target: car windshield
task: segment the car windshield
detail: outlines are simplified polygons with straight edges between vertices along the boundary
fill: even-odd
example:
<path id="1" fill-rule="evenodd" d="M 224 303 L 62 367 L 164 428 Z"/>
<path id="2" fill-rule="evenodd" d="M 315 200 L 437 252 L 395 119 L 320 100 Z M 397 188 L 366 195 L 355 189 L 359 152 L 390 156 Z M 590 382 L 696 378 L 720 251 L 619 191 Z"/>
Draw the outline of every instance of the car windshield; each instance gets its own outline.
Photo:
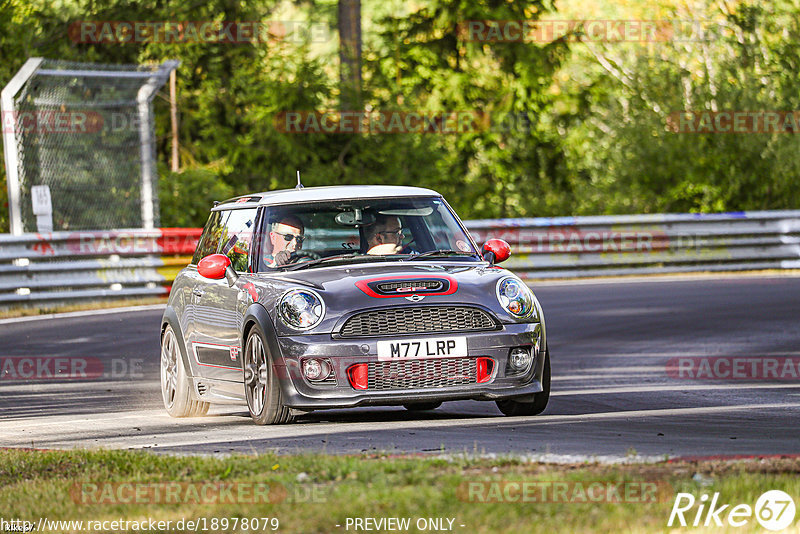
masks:
<path id="1" fill-rule="evenodd" d="M 406 261 L 412 259 L 423 261 L 457 260 L 476 261 L 482 260 L 472 242 L 452 212 L 440 197 L 428 198 L 402 198 L 331 201 L 267 207 L 262 215 L 258 264 L 258 271 L 285 270 L 296 270 L 336 264 L 376 261 Z"/>

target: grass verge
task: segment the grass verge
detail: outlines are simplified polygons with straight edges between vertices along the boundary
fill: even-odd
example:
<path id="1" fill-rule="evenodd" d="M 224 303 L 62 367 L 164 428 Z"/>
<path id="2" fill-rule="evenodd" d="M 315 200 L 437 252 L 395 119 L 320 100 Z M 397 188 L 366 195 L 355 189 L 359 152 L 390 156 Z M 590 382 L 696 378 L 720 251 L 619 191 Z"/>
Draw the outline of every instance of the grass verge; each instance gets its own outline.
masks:
<path id="1" fill-rule="evenodd" d="M 84 532 L 88 521 L 172 521 L 171 531 L 191 531 L 177 521 L 204 518 L 209 532 L 271 532 L 274 526 L 242 529 L 242 518 L 277 518 L 280 532 L 316 533 L 368 531 L 353 528 L 354 518 L 409 518 L 409 532 L 434 531 L 428 518 L 438 519 L 448 531 L 469 533 L 570 532 L 664 532 L 677 491 L 690 493 L 699 499 L 702 494 L 720 493 L 720 503 L 755 505 L 762 492 L 777 489 L 785 491 L 800 504 L 800 458 L 729 462 L 719 461 L 626 465 L 561 465 L 525 463 L 512 459 L 483 460 L 471 459 L 400 458 L 385 456 L 334 456 L 318 454 L 211 457 L 175 457 L 128 451 L 46 451 L 0 450 L 0 517 L 38 522 L 40 518 L 85 521 L 83 529 L 62 525 L 58 532 Z M 752 516 L 744 527 L 705 530 L 743 532 L 764 531 Z M 138 531 L 130 525 L 117 525 L 112 531 Z M 639 491 L 647 484 L 657 484 L 657 493 Z M 517 491 L 519 482 L 529 482 L 529 493 Z M 685 517 L 693 522 L 700 501 Z M 389 524 L 370 531 L 390 531 Z M 266 492 L 254 489 L 268 484 Z M 227 530 L 220 519 L 227 518 Z"/>

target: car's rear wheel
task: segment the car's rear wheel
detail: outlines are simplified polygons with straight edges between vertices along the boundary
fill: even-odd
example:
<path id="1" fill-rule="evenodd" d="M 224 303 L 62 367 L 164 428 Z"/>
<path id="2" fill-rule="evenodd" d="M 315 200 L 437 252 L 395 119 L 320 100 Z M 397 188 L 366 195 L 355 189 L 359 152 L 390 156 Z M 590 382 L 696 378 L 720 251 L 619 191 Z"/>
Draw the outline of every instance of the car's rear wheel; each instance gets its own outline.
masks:
<path id="1" fill-rule="evenodd" d="M 542 382 L 543 391 L 533 395 L 529 402 L 511 399 L 496 401 L 497 406 L 504 415 L 509 416 L 530 416 L 537 415 L 543 412 L 547 406 L 549 400 L 551 376 L 549 350 L 545 350 L 545 358 Z"/>
<path id="2" fill-rule="evenodd" d="M 193 400 L 191 393 L 191 383 L 185 369 L 178 345 L 178 340 L 171 326 L 167 325 L 162 337 L 161 350 L 161 388 L 164 405 L 169 415 L 173 417 L 189 417 L 205 415 L 209 409 L 209 403 Z"/>
<path id="3" fill-rule="evenodd" d="M 255 325 L 249 332 L 245 346 L 244 361 L 244 374 L 245 394 L 250 414 L 255 423 L 262 425 L 288 423 L 293 420 L 292 410 L 282 404 L 282 392 L 274 369 L 272 360 L 265 348 L 264 338 L 259 326 Z"/>
<path id="4" fill-rule="evenodd" d="M 442 402 L 425 402 L 421 403 L 416 403 L 402 404 L 406 409 L 413 412 L 422 411 L 426 411 L 433 410 L 441 406 Z"/>

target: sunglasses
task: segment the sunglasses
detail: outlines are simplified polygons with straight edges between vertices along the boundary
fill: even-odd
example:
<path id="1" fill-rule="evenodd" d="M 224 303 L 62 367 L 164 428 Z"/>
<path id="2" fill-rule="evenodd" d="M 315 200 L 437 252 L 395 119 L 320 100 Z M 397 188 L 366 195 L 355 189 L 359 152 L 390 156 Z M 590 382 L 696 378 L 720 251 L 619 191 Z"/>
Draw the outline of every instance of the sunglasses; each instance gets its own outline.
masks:
<path id="1" fill-rule="evenodd" d="M 386 231 L 378 232 L 379 234 L 394 235 L 395 235 L 399 236 L 404 235 L 402 228 L 398 230 L 394 231 Z"/>
<path id="2" fill-rule="evenodd" d="M 288 244 L 289 243 L 294 239 L 296 241 L 298 245 L 302 245 L 303 242 L 305 238 L 302 235 L 286 234 L 275 232 L 278 235 L 282 236 Z"/>

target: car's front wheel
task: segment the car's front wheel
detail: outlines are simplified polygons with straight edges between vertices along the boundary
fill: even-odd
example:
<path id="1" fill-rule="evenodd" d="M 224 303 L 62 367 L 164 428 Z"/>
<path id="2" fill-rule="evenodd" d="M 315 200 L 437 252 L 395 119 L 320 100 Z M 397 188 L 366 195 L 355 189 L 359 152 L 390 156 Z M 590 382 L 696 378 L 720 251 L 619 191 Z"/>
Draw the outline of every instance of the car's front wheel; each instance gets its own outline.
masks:
<path id="1" fill-rule="evenodd" d="M 545 350 L 545 358 L 542 382 L 543 391 L 532 395 L 531 399 L 527 402 L 511 399 L 496 401 L 497 406 L 504 415 L 509 416 L 531 416 L 541 414 L 545 409 L 549 401 L 551 376 L 549 350 Z"/>
<path id="2" fill-rule="evenodd" d="M 245 394 L 250 414 L 255 423 L 262 425 L 288 423 L 293 420 L 292 410 L 282 404 L 282 392 L 270 357 L 265 348 L 264 338 L 259 326 L 255 325 L 249 332 L 245 346 L 244 361 L 244 376 Z"/>
<path id="3" fill-rule="evenodd" d="M 171 417 L 189 417 L 205 415 L 209 409 L 209 403 L 193 400 L 191 394 L 191 383 L 185 369 L 178 345 L 178 340 L 171 326 L 167 325 L 162 337 L 161 350 L 161 373 L 160 371 L 162 397 L 166 410 Z"/>

